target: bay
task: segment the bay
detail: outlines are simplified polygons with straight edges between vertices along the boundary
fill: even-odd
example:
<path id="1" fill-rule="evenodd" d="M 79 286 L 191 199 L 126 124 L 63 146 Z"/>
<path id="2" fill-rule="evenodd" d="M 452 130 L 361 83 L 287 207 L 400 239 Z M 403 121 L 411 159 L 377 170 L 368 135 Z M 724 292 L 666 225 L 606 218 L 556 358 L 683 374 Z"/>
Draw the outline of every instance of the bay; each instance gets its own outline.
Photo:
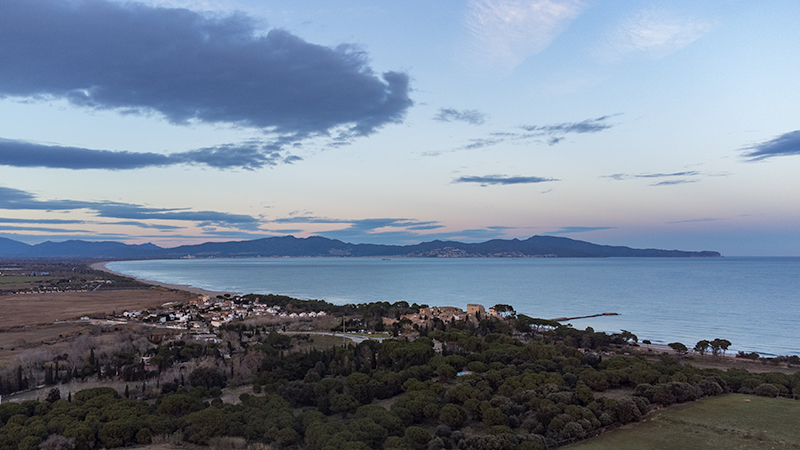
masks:
<path id="1" fill-rule="evenodd" d="M 119 261 L 107 264 L 109 269 L 142 279 L 172 284 L 189 285 L 215 291 L 287 295 L 303 299 L 319 299 L 338 304 L 380 301 L 413 303 L 466 308 L 467 303 L 480 303 L 487 307 L 500 303 L 512 305 L 518 313 L 542 318 L 573 317 L 612 311 L 620 315 L 573 320 L 571 324 L 580 330 L 590 326 L 598 331 L 617 332 L 624 329 L 655 343 L 682 342 L 691 348 L 698 340 L 720 338 L 732 341 L 731 350 L 755 351 L 763 355 L 800 354 L 800 258 L 395 258 L 388 260 L 377 258 L 242 258 L 238 259 L 202 259 Z"/>

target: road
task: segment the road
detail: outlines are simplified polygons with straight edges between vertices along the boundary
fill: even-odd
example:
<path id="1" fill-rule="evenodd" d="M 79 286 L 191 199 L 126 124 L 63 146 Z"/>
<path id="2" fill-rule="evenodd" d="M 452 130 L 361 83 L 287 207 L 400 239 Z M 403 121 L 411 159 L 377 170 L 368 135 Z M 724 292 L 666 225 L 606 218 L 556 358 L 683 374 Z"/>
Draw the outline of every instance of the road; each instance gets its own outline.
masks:
<path id="1" fill-rule="evenodd" d="M 389 336 L 380 337 L 376 336 L 367 336 L 351 334 L 347 334 L 328 332 L 302 331 L 279 331 L 279 333 L 284 334 L 307 334 L 324 335 L 338 337 L 344 337 L 351 340 L 357 344 L 362 342 L 366 340 L 375 340 L 381 342 L 385 339 L 389 339 L 393 337 Z"/>

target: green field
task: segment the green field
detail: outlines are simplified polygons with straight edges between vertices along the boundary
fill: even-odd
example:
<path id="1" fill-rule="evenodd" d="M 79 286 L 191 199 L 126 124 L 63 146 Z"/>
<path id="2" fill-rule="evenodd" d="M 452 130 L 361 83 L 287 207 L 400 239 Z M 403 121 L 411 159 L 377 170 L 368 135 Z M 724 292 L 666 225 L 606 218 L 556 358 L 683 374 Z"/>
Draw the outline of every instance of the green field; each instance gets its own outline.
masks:
<path id="1" fill-rule="evenodd" d="M 40 286 L 38 285 L 48 283 L 57 277 L 45 276 L 4 276 L 0 276 L 0 288 L 10 290 L 30 288 Z"/>
<path id="2" fill-rule="evenodd" d="M 650 414 L 644 421 L 565 448 L 572 450 L 641 450 L 656 449 L 660 450 L 707 449 L 713 450 L 750 449 L 800 449 L 800 401 L 733 394 L 717 397 L 710 397 Z"/>

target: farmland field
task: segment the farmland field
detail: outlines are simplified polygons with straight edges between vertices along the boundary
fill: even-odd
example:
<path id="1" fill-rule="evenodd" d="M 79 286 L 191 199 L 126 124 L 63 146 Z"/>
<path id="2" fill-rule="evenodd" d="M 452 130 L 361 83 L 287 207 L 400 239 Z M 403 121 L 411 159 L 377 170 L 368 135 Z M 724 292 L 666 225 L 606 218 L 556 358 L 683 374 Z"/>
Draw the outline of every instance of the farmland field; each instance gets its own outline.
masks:
<path id="1" fill-rule="evenodd" d="M 570 450 L 639 450 L 656 449 L 660 450 L 707 449 L 713 450 L 748 449 L 800 449 L 800 401 L 760 397 L 748 395 L 732 394 L 724 396 L 705 398 L 695 402 L 680 405 L 652 413 L 641 423 L 630 425 L 602 436 L 565 447 Z"/>

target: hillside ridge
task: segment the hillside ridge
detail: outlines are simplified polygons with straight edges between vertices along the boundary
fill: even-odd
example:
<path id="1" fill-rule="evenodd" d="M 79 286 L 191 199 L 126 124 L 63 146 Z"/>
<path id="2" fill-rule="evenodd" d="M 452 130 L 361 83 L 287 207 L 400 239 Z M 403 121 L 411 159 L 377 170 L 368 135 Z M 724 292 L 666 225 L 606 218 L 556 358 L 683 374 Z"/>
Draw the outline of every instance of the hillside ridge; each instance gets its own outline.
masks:
<path id="1" fill-rule="evenodd" d="M 535 236 L 525 239 L 494 239 L 478 243 L 436 240 L 407 245 L 353 244 L 318 236 L 299 238 L 290 235 L 243 241 L 213 242 L 169 248 L 162 248 L 150 243 L 134 245 L 111 241 L 93 241 L 71 240 L 60 242 L 47 241 L 39 244 L 32 245 L 0 237 L 0 258 L 96 258 L 129 259 L 154 258 L 164 259 L 187 258 L 277 257 L 320 257 L 324 256 L 347 257 L 720 257 L 721 253 L 714 251 L 692 251 L 651 249 L 639 249 L 623 246 L 608 246 L 557 236 Z"/>

